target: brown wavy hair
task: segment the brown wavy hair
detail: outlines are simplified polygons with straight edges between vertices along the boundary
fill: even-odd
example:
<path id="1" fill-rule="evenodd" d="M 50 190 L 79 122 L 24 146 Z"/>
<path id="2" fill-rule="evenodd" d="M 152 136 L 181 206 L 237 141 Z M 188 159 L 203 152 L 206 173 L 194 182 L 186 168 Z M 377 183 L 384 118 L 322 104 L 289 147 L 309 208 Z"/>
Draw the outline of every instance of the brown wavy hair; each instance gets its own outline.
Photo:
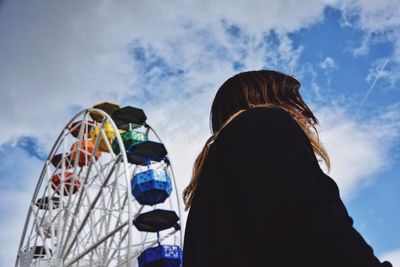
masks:
<path id="1" fill-rule="evenodd" d="M 225 125 L 242 112 L 249 109 L 257 107 L 278 107 L 283 109 L 288 112 L 299 125 L 308 137 L 315 153 L 321 157 L 325 163 L 329 173 L 330 167 L 330 159 L 319 139 L 318 131 L 315 126 L 318 124 L 318 120 L 303 100 L 299 91 L 301 86 L 300 82 L 293 77 L 280 72 L 269 70 L 261 70 L 257 71 L 248 71 L 237 74 L 225 81 L 218 90 L 212 104 L 210 115 L 210 121 L 212 133 L 211 137 L 207 140 L 202 150 L 194 162 L 192 176 L 190 183 L 183 191 L 183 198 L 186 211 L 190 208 L 197 186 L 203 163 L 208 154 L 209 148 Z"/>

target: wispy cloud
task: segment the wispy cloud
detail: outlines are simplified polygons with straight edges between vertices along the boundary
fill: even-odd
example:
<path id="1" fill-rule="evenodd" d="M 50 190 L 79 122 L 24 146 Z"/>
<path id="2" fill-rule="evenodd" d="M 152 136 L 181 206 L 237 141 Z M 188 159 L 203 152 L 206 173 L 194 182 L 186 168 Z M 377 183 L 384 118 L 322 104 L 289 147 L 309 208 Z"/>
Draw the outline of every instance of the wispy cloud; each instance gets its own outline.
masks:
<path id="1" fill-rule="evenodd" d="M 319 64 L 320 68 L 321 68 L 325 70 L 328 69 L 337 68 L 337 66 L 335 60 L 331 57 L 327 57 Z"/>
<path id="2" fill-rule="evenodd" d="M 382 78 L 383 72 L 389 60 L 387 59 L 386 59 L 378 70 L 374 73 L 374 77 L 375 77 L 369 88 L 367 92 L 362 100 L 358 109 L 360 110 L 363 106 L 365 102 L 371 93 L 375 86 L 379 78 L 380 80 L 381 76 Z M 369 75 L 368 77 L 370 77 Z"/>
<path id="3" fill-rule="evenodd" d="M 400 26 L 400 16 L 398 16 L 400 9 L 399 4 L 397 0 L 375 1 L 358 0 L 356 1 L 344 1 L 337 5 L 342 10 L 343 18 L 343 25 L 349 27 L 357 28 L 363 31 L 363 37 L 359 46 L 353 49 L 353 56 L 365 56 L 369 53 L 371 45 L 378 43 L 390 42 L 392 45 L 386 48 L 382 57 L 385 58 L 390 57 L 389 61 L 393 63 L 393 65 L 383 78 L 383 79 L 388 81 L 391 86 L 394 87 L 400 79 L 399 71 L 400 69 L 400 33 L 398 30 Z"/>

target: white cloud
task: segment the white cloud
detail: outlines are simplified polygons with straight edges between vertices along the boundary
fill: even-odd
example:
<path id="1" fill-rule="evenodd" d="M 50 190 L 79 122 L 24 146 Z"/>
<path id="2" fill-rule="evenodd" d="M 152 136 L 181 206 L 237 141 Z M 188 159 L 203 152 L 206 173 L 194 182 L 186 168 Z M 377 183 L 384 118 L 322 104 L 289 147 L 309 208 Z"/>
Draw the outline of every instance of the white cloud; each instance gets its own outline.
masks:
<path id="1" fill-rule="evenodd" d="M 334 68 L 338 68 L 337 67 L 335 60 L 331 57 L 327 57 L 319 64 L 320 68 L 321 68 L 325 70 Z"/>
<path id="2" fill-rule="evenodd" d="M 395 250 L 384 253 L 381 257 L 379 257 L 381 260 L 382 261 L 386 260 L 392 263 L 393 267 L 400 266 L 400 249 Z"/>
<path id="3" fill-rule="evenodd" d="M 351 17 L 355 15 L 358 17 L 357 22 L 358 26 L 370 32 L 384 32 L 397 27 L 400 23 L 400 19 L 398 15 L 400 9 L 398 0 L 384 0 L 380 1 L 358 0 L 351 1 L 341 1 L 339 5 L 344 12 L 348 20 L 353 20 Z"/>
<path id="4" fill-rule="evenodd" d="M 381 59 L 374 62 L 374 63 L 369 70 L 366 80 L 372 84 L 371 86 L 375 84 L 378 79 L 384 79 L 388 80 L 391 85 L 394 86 L 396 81 L 395 80 L 393 76 L 391 75 L 390 70 L 386 69 L 387 64 L 388 66 L 389 60 L 387 59 Z"/>
<path id="5" fill-rule="evenodd" d="M 361 39 L 361 43 L 358 47 L 354 48 L 352 52 L 355 57 L 362 56 L 366 56 L 368 53 L 370 49 L 370 46 L 371 38 L 369 34 L 365 34 L 362 40 Z"/>
<path id="6" fill-rule="evenodd" d="M 322 142 L 331 158 L 331 173 L 329 174 L 337 183 L 343 198 L 348 199 L 357 195 L 363 187 L 374 182 L 374 174 L 393 164 L 390 157 L 391 145 L 400 135 L 400 113 L 398 109 L 398 105 L 393 106 L 382 112 L 366 119 L 361 119 L 354 116 L 354 112 L 351 107 L 333 105 L 318 108 L 316 112 L 319 117 L 321 130 L 320 137 Z M 322 166 L 326 171 L 326 166 Z"/>
<path id="7" fill-rule="evenodd" d="M 145 45 L 150 44 L 171 66 L 185 68 L 185 77 L 191 86 L 200 84 L 215 89 L 215 85 L 226 77 L 226 73 L 233 73 L 231 61 L 236 59 L 247 68 L 260 68 L 267 61 L 283 64 L 287 62 L 289 67 L 293 68 L 298 52 L 291 50 L 292 45 L 284 33 L 305 27 L 321 19 L 325 2 L 313 1 L 299 3 L 295 1 L 254 1 L 252 5 L 247 2 L 234 5 L 228 1 L 194 3 L 190 5 L 183 1 L 173 1 L 166 5 L 161 1 L 140 3 L 128 1 L 113 2 L 104 0 L 93 3 L 45 1 L 38 3 L 7 1 L 3 3 L 0 12 L 0 35 L 2 39 L 0 46 L 0 73 L 2 105 L 0 115 L 0 121 L 7 126 L 8 131 L 3 131 L 0 135 L 0 144 L 14 137 L 24 134 L 38 136 L 41 141 L 54 139 L 53 129 L 61 129 L 74 110 L 78 110 L 105 99 L 121 102 L 128 96 L 143 96 L 137 70 L 132 65 L 132 59 L 128 54 L 130 45 L 136 40 Z M 222 20 L 229 24 L 236 23 L 249 34 L 250 42 L 238 44 L 229 40 L 223 29 Z M 264 43 L 262 34 L 272 28 L 279 30 L 280 43 L 275 49 Z M 227 59 L 221 63 L 217 56 L 222 53 Z M 240 56 L 240 51 L 247 51 L 244 58 Z"/>
<path id="8" fill-rule="evenodd" d="M 343 25 L 353 27 L 357 29 L 361 29 L 364 33 L 364 37 L 359 47 L 353 48 L 353 56 L 364 56 L 368 54 L 370 48 L 373 44 L 387 42 L 391 44 L 391 47 L 384 51 L 387 55 L 383 57 L 390 57 L 391 66 L 388 69 L 382 78 L 387 80 L 392 88 L 400 79 L 400 22 L 400 4 L 398 0 L 384 0 L 380 1 L 358 0 L 354 0 L 350 1 L 341 1 L 335 4 L 335 5 L 339 7 L 343 13 Z M 370 72 L 373 72 L 374 66 L 372 66 Z M 378 59 L 377 62 L 384 60 L 385 59 Z"/>

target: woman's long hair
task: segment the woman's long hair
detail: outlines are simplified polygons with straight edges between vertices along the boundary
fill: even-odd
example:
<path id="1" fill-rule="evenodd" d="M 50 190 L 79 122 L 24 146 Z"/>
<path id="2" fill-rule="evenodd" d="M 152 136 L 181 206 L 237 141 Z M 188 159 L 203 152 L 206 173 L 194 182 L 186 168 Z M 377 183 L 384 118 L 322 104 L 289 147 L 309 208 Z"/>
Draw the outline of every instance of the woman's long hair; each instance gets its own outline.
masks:
<path id="1" fill-rule="evenodd" d="M 302 99 L 299 92 L 301 83 L 291 76 L 276 71 L 266 70 L 261 70 L 259 71 L 251 71 L 239 73 L 225 81 L 219 89 L 212 104 L 210 115 L 210 119 L 212 134 L 204 146 L 194 163 L 191 181 L 187 187 L 183 190 L 183 197 L 186 211 L 191 206 L 192 200 L 195 193 L 203 164 L 208 154 L 209 148 L 217 137 L 222 128 L 239 114 L 245 110 L 257 107 L 278 107 L 283 109 L 291 115 L 303 130 L 309 139 L 315 153 L 321 157 L 325 162 L 329 172 L 330 168 L 330 161 L 327 153 L 319 139 L 318 133 L 315 127 L 318 123 L 317 119 L 309 108 Z"/>

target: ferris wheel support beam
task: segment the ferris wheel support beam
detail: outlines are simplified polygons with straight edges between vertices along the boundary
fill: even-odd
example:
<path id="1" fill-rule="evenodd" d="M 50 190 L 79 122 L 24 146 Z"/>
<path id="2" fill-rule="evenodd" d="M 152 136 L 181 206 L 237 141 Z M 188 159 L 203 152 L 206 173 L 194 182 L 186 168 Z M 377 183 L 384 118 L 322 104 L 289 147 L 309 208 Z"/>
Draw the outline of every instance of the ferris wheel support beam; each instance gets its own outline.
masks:
<path id="1" fill-rule="evenodd" d="M 80 155 L 79 151 L 80 151 L 82 146 L 82 142 L 79 142 L 75 153 L 73 163 L 74 161 L 74 169 L 71 184 L 74 185 L 77 178 L 77 176 L 78 164 Z M 62 200 L 64 196 L 65 176 L 65 168 L 65 160 L 63 160 L 62 165 L 63 165 L 62 169 L 62 179 L 60 192 L 62 192 L 60 201 L 63 201 Z M 66 230 L 67 225 L 65 223 L 62 228 L 61 242 L 59 243 L 63 244 L 64 242 L 64 236 L 68 241 L 69 235 L 65 236 Z M 81 141 L 84 135 L 84 128 L 82 124 L 81 126 L 78 135 L 78 139 Z M 58 257 L 62 259 L 63 252 L 62 250 L 59 250 Z M 64 220 L 67 221 L 70 213 L 68 211 L 65 215 L 65 216 Z M 67 207 L 69 207 L 71 202 L 71 198 L 69 196 L 67 204 Z M 72 193 L 74 186 L 72 186 L 71 185 L 69 194 L 73 194 Z M 84 190 L 81 190 L 81 195 L 83 191 Z M 74 221 L 73 221 L 71 225 L 73 225 Z M 87 114 L 85 112 L 84 116 Z"/>
<path id="2" fill-rule="evenodd" d="M 47 245 L 45 241 L 45 236 L 43 232 L 43 231 L 40 226 L 40 222 L 38 222 L 38 218 L 36 216 L 34 222 L 35 223 L 37 228 L 38 228 L 39 235 L 42 239 L 43 244 L 45 251 L 47 255 L 51 255 L 49 248 L 48 249 Z M 31 209 L 34 209 L 32 205 L 32 202 L 31 205 Z"/>
<path id="3" fill-rule="evenodd" d="M 117 252 L 118 251 L 119 251 L 120 247 L 121 247 L 121 243 L 120 242 L 118 249 L 118 250 L 115 250 L 114 251 L 110 257 L 108 261 L 105 265 L 105 266 L 109 266 L 109 265 Z M 125 231 L 124 235 L 122 236 L 121 240 L 125 240 L 126 237 L 128 233 L 128 231 Z"/>
<path id="4" fill-rule="evenodd" d="M 98 240 L 97 243 L 93 244 L 93 245 L 85 250 L 79 255 L 66 264 L 65 265 L 64 267 L 68 267 L 70 266 L 83 257 L 91 251 L 100 245 L 115 234 L 116 233 L 123 229 L 126 226 L 130 224 L 130 219 L 129 219 L 123 223 L 112 231 L 103 237 Z M 140 211 L 139 209 L 138 213 L 139 215 L 144 206 L 141 206 Z M 124 236 L 129 232 L 127 230 Z M 117 251 L 116 249 L 114 253 Z"/>
<path id="5" fill-rule="evenodd" d="M 81 203 L 83 196 L 84 189 L 80 191 L 79 196 L 77 206 L 74 213 L 74 218 L 76 217 L 79 212 L 81 207 Z M 88 170 L 83 182 L 83 184 L 86 184 L 88 178 L 92 168 L 93 164 L 93 157 L 91 157 L 91 159 L 89 163 Z M 66 240 L 64 243 L 64 244 L 68 244 L 69 238 L 70 240 L 70 235 L 74 226 L 75 221 L 74 219 L 69 228 Z M 99 147 L 100 139 L 100 135 L 96 138 L 95 145 L 93 150 L 93 154 L 96 155 L 98 147 Z M 62 256 L 65 255 L 65 246 L 64 248 L 61 252 L 61 257 L 66 258 Z M 105 120 L 103 119 L 101 126 L 102 127 L 104 126 Z M 76 158 L 75 161 L 76 163 L 78 159 Z M 80 155 L 77 153 L 76 153 L 76 156 Z"/>
<path id="6" fill-rule="evenodd" d="M 109 238 L 122 229 L 129 224 L 130 220 L 128 220 L 125 222 L 105 236 L 101 238 L 94 244 L 90 247 L 86 249 L 79 255 L 66 264 L 65 265 L 64 267 L 68 267 L 70 266 L 83 257 L 88 253 L 93 250 L 98 246 L 100 245 Z"/>
<path id="7" fill-rule="evenodd" d="M 119 191 L 119 189 L 115 187 L 113 187 L 112 191 L 110 194 L 110 199 L 111 203 L 115 203 L 116 195 L 116 191 Z M 111 222 L 112 217 L 110 215 L 106 223 L 106 232 L 108 232 L 110 228 Z M 103 256 L 104 254 L 104 260 L 107 260 L 108 256 L 109 256 L 110 250 L 106 251 L 104 251 Z M 117 218 L 115 225 L 119 225 L 120 223 L 120 221 L 121 213 L 120 213 Z M 114 237 L 116 236 L 113 236 L 111 240 L 109 242 L 109 246 L 111 246 L 114 241 Z M 104 243 L 104 249 L 106 249 L 107 245 L 107 243 Z M 118 170 L 115 172 L 117 173 L 120 171 Z M 118 166 L 119 168 L 119 165 Z"/>
<path id="8" fill-rule="evenodd" d="M 104 180 L 102 185 L 92 203 L 89 209 L 89 211 L 84 218 L 81 223 L 80 227 L 71 241 L 66 247 L 67 247 L 64 254 L 63 255 L 63 259 L 67 258 L 66 257 L 69 253 L 72 248 L 74 242 L 75 242 L 86 223 L 91 214 L 92 211 L 95 206 L 101 195 L 102 188 L 104 188 L 111 177 L 115 168 L 115 164 L 119 163 L 121 157 L 119 155 L 118 157 L 105 180 Z"/>
<path id="9" fill-rule="evenodd" d="M 114 256 L 117 250 L 115 250 L 110 258 L 109 262 L 104 266 L 108 266 L 109 263 Z M 121 214 L 119 214 L 117 220 L 116 225 L 118 225 L 121 220 Z M 121 239 L 121 241 L 125 240 L 126 236 L 128 232 L 127 230 L 124 235 Z M 123 201 L 123 205 L 125 205 L 127 200 L 127 196 L 126 195 Z M 113 236 L 110 242 L 110 245 L 114 240 L 115 236 Z M 143 208 L 143 206 L 141 206 L 138 213 L 140 213 Z M 119 247 L 121 245 L 120 243 Z M 108 257 L 108 252 L 107 255 Z"/>
<path id="10" fill-rule="evenodd" d="M 120 242 L 118 246 L 118 249 L 115 249 L 112 254 L 109 258 L 108 262 L 104 265 L 107 266 L 110 264 L 114 257 L 117 252 L 119 252 L 119 250 L 121 247 L 122 242 Z M 125 240 L 125 239 L 128 234 L 128 230 L 126 230 L 121 239 L 121 241 Z M 140 213 L 144 206 L 140 206 L 142 207 L 140 208 L 139 213 Z M 137 245 L 135 245 L 130 246 L 133 247 Z M 136 218 L 137 214 L 135 217 Z"/>

